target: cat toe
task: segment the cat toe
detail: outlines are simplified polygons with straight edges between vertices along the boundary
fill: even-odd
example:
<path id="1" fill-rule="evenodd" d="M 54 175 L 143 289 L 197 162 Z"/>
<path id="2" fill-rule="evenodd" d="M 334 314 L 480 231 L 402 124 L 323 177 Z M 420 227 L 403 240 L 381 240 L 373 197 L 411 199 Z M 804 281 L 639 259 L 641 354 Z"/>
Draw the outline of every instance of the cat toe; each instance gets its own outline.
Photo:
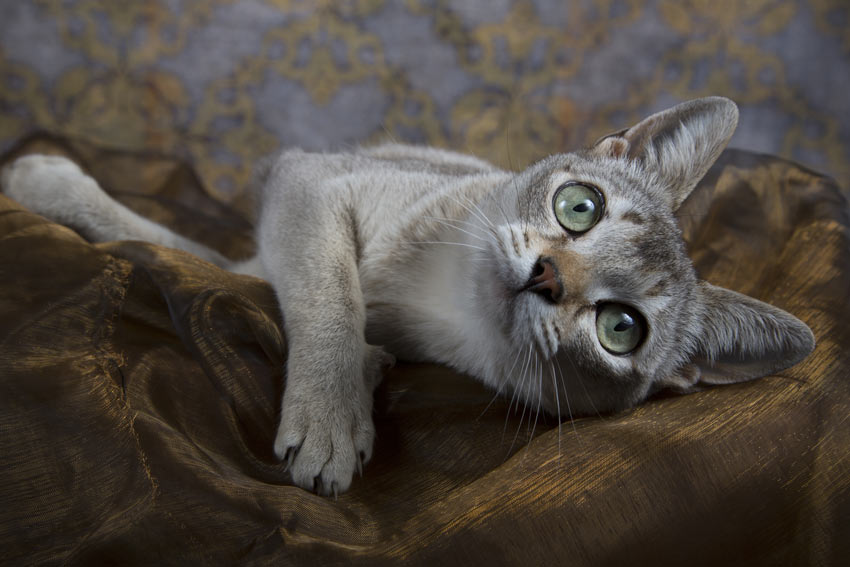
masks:
<path id="1" fill-rule="evenodd" d="M 296 419 L 297 409 L 292 409 L 281 423 L 274 449 L 276 456 L 284 461 L 294 484 L 304 489 L 326 496 L 341 494 L 349 489 L 355 470 L 362 474 L 363 466 L 371 457 L 374 434 L 374 427 L 368 417 L 355 417 L 351 415 L 336 415 L 322 411 L 305 411 L 303 420 Z M 302 436 L 301 431 L 307 431 Z"/>

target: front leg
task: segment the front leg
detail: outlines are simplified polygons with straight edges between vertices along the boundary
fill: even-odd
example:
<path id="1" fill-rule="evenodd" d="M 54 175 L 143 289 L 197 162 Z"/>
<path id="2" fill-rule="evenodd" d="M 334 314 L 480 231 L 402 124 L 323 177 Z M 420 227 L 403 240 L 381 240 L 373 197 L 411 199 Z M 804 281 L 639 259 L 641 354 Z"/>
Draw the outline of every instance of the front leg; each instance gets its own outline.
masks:
<path id="1" fill-rule="evenodd" d="M 326 495 L 348 490 L 354 473 L 371 457 L 374 434 L 372 418 L 372 390 L 379 378 L 385 355 L 381 349 L 365 343 L 365 309 L 360 286 L 351 217 L 319 196 L 305 196 L 305 200 L 288 201 L 265 211 L 259 232 L 260 253 L 269 278 L 278 295 L 283 314 L 288 346 L 285 389 L 282 402 L 281 417 L 274 448 L 277 456 L 288 461 L 294 484 Z"/>

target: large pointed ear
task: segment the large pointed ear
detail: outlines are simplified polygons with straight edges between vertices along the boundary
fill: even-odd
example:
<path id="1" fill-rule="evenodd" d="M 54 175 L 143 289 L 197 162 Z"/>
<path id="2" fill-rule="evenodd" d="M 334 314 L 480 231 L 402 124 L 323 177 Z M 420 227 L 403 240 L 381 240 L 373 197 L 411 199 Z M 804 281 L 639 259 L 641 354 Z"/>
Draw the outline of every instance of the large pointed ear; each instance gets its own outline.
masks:
<path id="1" fill-rule="evenodd" d="M 701 281 L 698 285 L 700 300 L 701 332 L 695 337 L 697 349 L 691 364 L 687 364 L 659 383 L 657 387 L 669 388 L 679 391 L 692 391 L 702 385 L 724 384 L 744 381 L 768 375 L 795 365 L 811 353 L 815 345 L 815 339 L 809 327 L 792 315 L 778 308 L 736 292 Z"/>
<path id="2" fill-rule="evenodd" d="M 722 97 L 707 97 L 686 102 L 648 117 L 632 127 L 601 138 L 591 149 L 591 153 L 612 157 L 623 157 L 640 162 L 648 172 L 655 173 L 671 192 L 672 209 L 676 210 L 708 170 L 728 143 L 736 127 L 738 119 L 738 109 L 734 102 Z"/>

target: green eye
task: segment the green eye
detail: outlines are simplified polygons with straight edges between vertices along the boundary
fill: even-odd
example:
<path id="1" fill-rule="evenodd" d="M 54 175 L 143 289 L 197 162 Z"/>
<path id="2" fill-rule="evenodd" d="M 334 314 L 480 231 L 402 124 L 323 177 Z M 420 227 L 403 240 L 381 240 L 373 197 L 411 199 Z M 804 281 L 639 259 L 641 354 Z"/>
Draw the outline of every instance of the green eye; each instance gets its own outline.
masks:
<path id="1" fill-rule="evenodd" d="M 630 353 L 640 344 L 646 333 L 646 325 L 643 317 L 635 310 L 625 305 L 613 303 L 608 303 L 600 306 L 597 313 L 596 325 L 598 340 L 605 349 L 615 355 L 622 355 Z"/>
<path id="2" fill-rule="evenodd" d="M 568 231 L 579 233 L 585 232 L 594 226 L 599 220 L 603 212 L 604 200 L 600 192 L 594 188 L 579 183 L 571 182 L 561 186 L 556 193 L 554 200 L 554 209 L 557 220 Z"/>

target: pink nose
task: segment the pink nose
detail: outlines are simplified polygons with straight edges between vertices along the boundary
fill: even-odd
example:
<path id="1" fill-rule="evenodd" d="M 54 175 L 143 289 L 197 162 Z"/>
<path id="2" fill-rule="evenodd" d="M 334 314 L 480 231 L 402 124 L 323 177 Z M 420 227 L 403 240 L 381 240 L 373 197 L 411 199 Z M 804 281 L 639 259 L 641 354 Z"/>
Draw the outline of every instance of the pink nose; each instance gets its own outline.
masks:
<path id="1" fill-rule="evenodd" d="M 557 276 L 557 272 L 554 265 L 550 259 L 546 258 L 539 258 L 532 270 L 531 277 L 522 289 L 524 291 L 530 291 L 538 294 L 550 302 L 557 302 L 561 298 L 563 291 L 563 287 Z"/>

